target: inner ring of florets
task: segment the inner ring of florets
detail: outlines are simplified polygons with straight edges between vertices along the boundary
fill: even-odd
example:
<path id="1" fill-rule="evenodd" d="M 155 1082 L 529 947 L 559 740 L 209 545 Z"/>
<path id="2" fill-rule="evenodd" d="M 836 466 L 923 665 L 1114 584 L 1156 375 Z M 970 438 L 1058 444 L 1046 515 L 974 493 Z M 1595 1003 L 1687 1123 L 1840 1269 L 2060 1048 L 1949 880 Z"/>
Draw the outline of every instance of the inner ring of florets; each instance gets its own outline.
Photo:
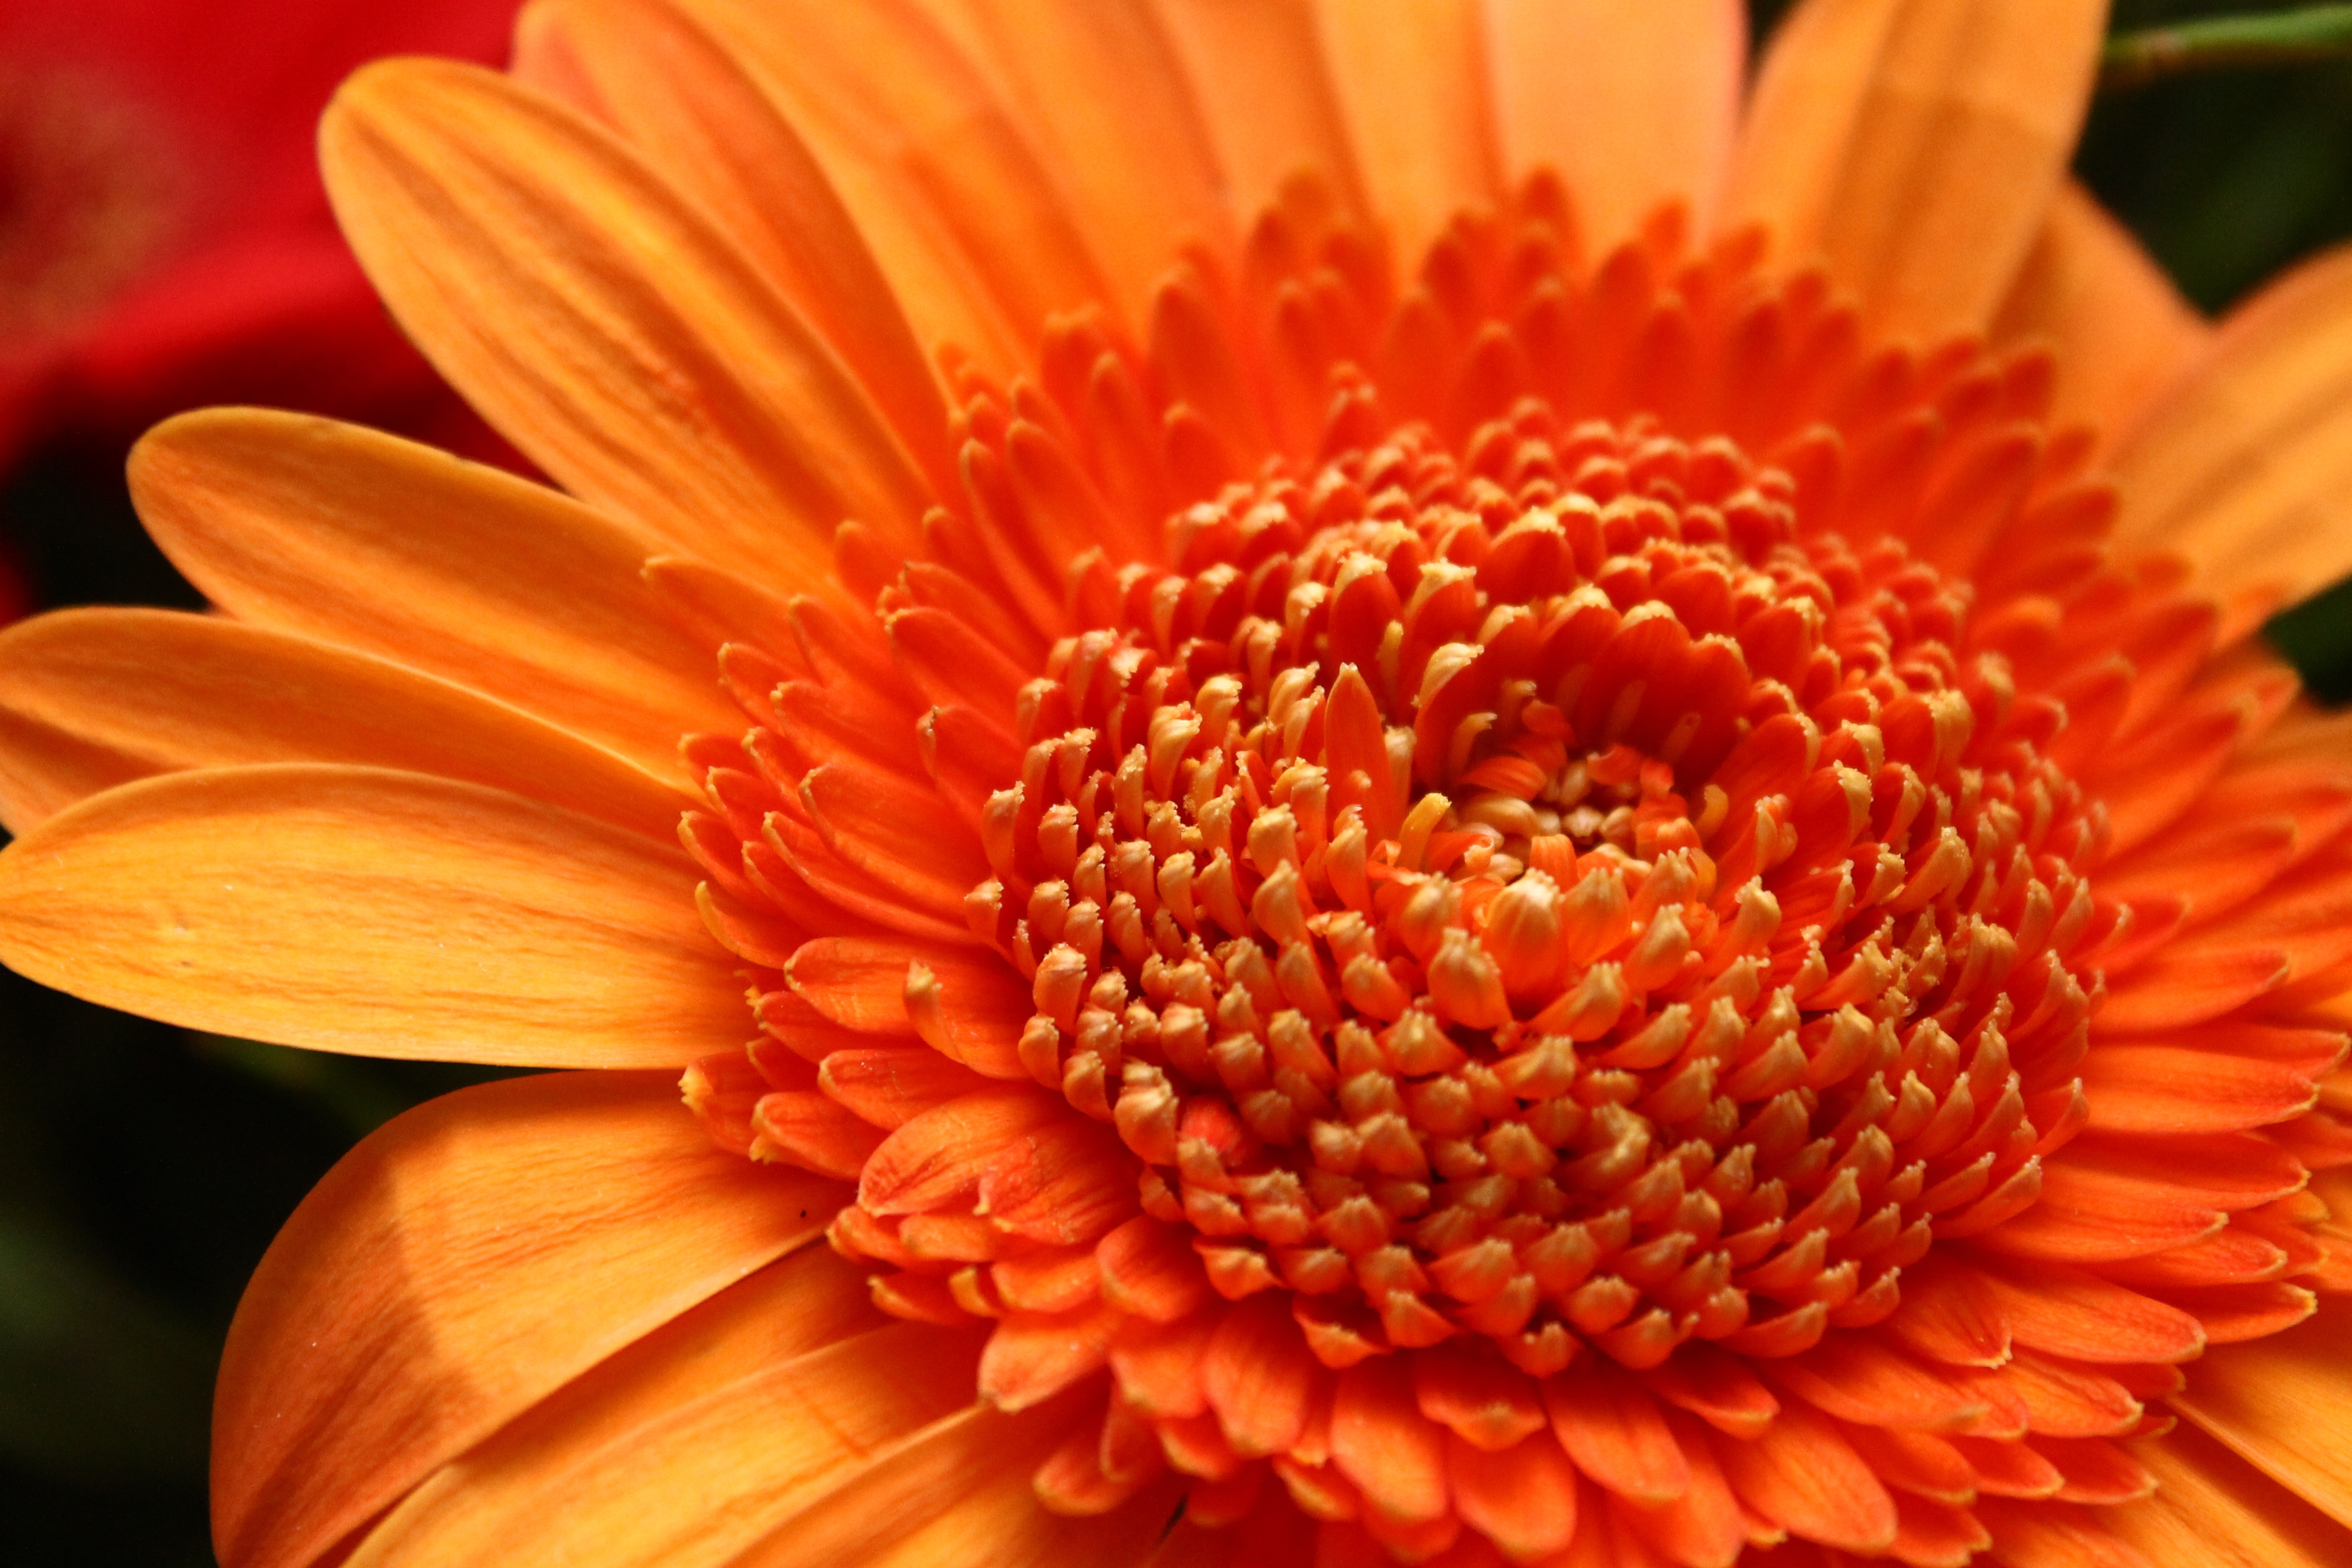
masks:
<path id="1" fill-rule="evenodd" d="M 1688 446 L 1634 426 L 1557 428 L 1531 404 L 1454 457 L 1416 428 L 1294 475 L 1234 485 L 1173 521 L 1173 564 L 1094 573 L 1097 628 L 1063 640 L 1020 699 L 1021 776 L 988 800 L 982 832 L 993 876 L 971 895 L 968 915 L 1034 987 L 1020 1062 L 1126 1149 L 1143 1212 L 1097 1249 L 1107 1295 L 1145 1297 L 1168 1248 L 1190 1249 L 1227 1300 L 1279 1292 L 1324 1364 L 1479 1340 L 1529 1374 L 1559 1371 L 1588 1344 L 1625 1366 L 1656 1368 L 1691 1340 L 1773 1358 L 1885 1317 L 1935 1239 L 1983 1232 L 2035 1201 L 2041 1157 L 2080 1122 L 2073 1078 L 2098 979 L 2087 966 L 2117 921 L 2084 879 L 2104 834 L 2101 815 L 2044 755 L 2054 716 L 2012 698 L 2002 660 L 1969 647 L 1965 593 L 1890 540 L 1864 545 L 1807 530 L 1790 481 L 1718 439 Z"/>

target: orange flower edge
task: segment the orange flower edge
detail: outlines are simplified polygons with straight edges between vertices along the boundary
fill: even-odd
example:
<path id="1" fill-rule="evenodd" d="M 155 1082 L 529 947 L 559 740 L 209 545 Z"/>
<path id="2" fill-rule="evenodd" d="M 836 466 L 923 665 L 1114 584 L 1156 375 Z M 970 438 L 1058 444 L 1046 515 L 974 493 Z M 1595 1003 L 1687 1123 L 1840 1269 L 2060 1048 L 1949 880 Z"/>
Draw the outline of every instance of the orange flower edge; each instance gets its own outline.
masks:
<path id="1" fill-rule="evenodd" d="M 1092 316 L 1056 326 L 1035 383 L 959 379 L 963 512 L 929 516 L 930 556 L 893 571 L 855 526 L 839 539 L 841 578 L 874 593 L 876 630 L 803 606 L 794 647 L 730 645 L 720 662 L 754 729 L 688 742 L 710 799 L 687 824 L 715 935 L 785 982 L 755 995 L 763 1043 L 696 1066 L 687 1093 L 725 1147 L 858 1182 L 828 1234 L 899 1318 L 989 1328 L 979 1391 L 1010 1411 L 1084 1388 L 1088 1408 L 1034 1478 L 1049 1509 L 1110 1510 L 1172 1470 L 1195 1526 L 1234 1524 L 1274 1499 L 1404 1562 L 1486 1543 L 1518 1563 L 1570 1552 L 1581 1527 L 1693 1565 L 1783 1540 L 1924 1563 L 2147 1494 L 2154 1483 L 2126 1447 L 2206 1343 L 2268 1335 L 2313 1310 L 2297 1274 L 2347 1266 L 2300 1186 L 2352 1145 L 2325 1117 L 2294 1145 L 2238 1129 L 2168 1139 L 2086 1092 L 2092 1015 L 2160 1032 L 2240 1008 L 2275 977 L 2248 971 L 2203 995 L 2107 982 L 2162 969 L 2180 900 L 2103 895 L 2095 870 L 2176 814 L 2185 713 L 2276 710 L 2292 687 L 2270 660 L 2204 657 L 2214 616 L 2164 564 L 2120 572 L 2100 555 L 2114 494 L 2083 471 L 2084 432 L 2047 432 L 2048 354 L 1871 349 L 1817 275 L 1772 278 L 1750 236 L 1687 256 L 1675 208 L 1586 273 L 1563 258 L 1564 194 L 1538 177 L 1504 218 L 1458 218 L 1402 306 L 1349 280 L 1363 236 L 1316 227 L 1313 186 L 1261 223 L 1237 288 L 1196 258 L 1162 285 L 1145 351 Z M 2286 1068 L 2266 1121 L 2304 1111 L 2340 1049 L 2332 1032 L 2244 1024 Z M 1291 416 L 1286 439 L 1251 423 L 1250 384 Z"/>

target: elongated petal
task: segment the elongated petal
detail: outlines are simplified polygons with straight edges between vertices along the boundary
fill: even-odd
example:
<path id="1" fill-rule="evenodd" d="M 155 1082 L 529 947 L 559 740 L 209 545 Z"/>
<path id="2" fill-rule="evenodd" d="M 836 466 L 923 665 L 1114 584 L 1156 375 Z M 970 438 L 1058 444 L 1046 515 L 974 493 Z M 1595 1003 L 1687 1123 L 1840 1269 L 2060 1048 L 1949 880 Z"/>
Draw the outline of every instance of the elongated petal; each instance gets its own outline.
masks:
<path id="1" fill-rule="evenodd" d="M 2098 1363 L 2175 1363 L 2194 1359 L 2204 1348 L 2204 1336 L 2193 1319 L 2177 1308 L 2080 1270 L 2046 1267 L 2009 1271 L 1975 1270 L 1971 1285 L 1995 1304 L 2019 1347 Z"/>
<path id="2" fill-rule="evenodd" d="M 1328 59 L 1373 211 L 1388 226 L 1393 265 L 1406 273 L 1417 266 L 1423 249 L 1459 208 L 1492 200 L 1501 183 L 1501 167 L 1491 121 L 1484 28 L 1475 0 L 1319 0 L 1318 19 Z"/>
<path id="3" fill-rule="evenodd" d="M 1803 1405 L 1792 1405 L 1755 1442 L 1715 1439 L 1716 1451 L 1733 1491 L 1751 1511 L 1805 1539 L 1863 1553 L 1881 1552 L 1895 1537 L 1897 1522 L 1892 1500 L 1874 1475 L 1827 1419 Z"/>
<path id="4" fill-rule="evenodd" d="M 2155 1496 L 2110 1515 L 2110 1528 L 2154 1563 L 2198 1562 L 2221 1568 L 2318 1568 L 2352 1560 L 2352 1532 L 2330 1520 L 2293 1492 L 2264 1476 L 2196 1428 L 2186 1426 L 2133 1446 L 2133 1453 L 2158 1482 Z"/>
<path id="5" fill-rule="evenodd" d="M 978 353 L 1001 345 L 1014 351 L 1003 369 L 1024 368 L 1047 314 L 1114 300 L 1103 269 L 1037 153 L 965 51 L 911 0 L 884 0 L 856 7 L 803 2 L 780 10 L 769 0 L 684 0 L 748 60 L 787 106 L 793 124 L 820 157 L 922 331 L 933 296 L 958 309 L 955 317 L 993 339 L 986 342 L 952 330 L 932 331 Z"/>
<path id="6" fill-rule="evenodd" d="M 2112 1044 L 2089 1054 L 2081 1068 L 2090 1108 L 2090 1127 L 2141 1132 L 2189 1132 L 2239 1130 L 2283 1121 L 2309 1109 L 2317 1094 L 2310 1062 L 2282 1061 L 2175 1045 Z"/>
<path id="7" fill-rule="evenodd" d="M 1444 1431 L 1420 1414 L 1407 1371 L 1394 1357 L 1376 1357 L 1342 1372 L 1337 1384 L 1331 1420 L 1330 1446 L 1334 1464 L 1385 1516 L 1402 1522 L 1417 1523 L 1443 1517 L 1448 1508 Z"/>
<path id="8" fill-rule="evenodd" d="M 293 761 L 351 763 L 396 768 L 486 784 L 668 840 L 688 797 L 625 761 L 521 712 L 442 681 L 364 655 L 218 618 L 153 610 L 80 609 L 42 617 L 0 632 L 0 816 L 18 834 L 86 796 L 131 779 L 201 767 Z"/>
<path id="9" fill-rule="evenodd" d="M 1588 239 L 1601 252 L 1631 235 L 1659 204 L 1680 197 L 1704 230 L 1711 217 L 1734 143 L 1745 67 L 1747 16 L 1738 0 L 1674 0 L 1629 6 L 1620 0 L 1503 0 L 1487 7 L 1496 108 L 1506 166 L 1514 176 L 1548 165 L 1565 177 Z"/>
<path id="10" fill-rule="evenodd" d="M 803 1509 L 739 1561 L 740 1568 L 992 1568 L 1013 1563 L 1053 1564 L 1055 1568 L 1122 1568 L 1141 1560 L 1166 1527 L 1173 1500 L 1166 1485 L 1150 1488 L 1113 1512 L 1092 1519 L 1065 1519 L 1040 1507 L 1029 1478 L 1079 1414 L 1066 1398 L 1009 1416 L 982 1405 L 948 1417 L 899 1444 L 877 1452 L 863 1469 Z"/>
<path id="11" fill-rule="evenodd" d="M 2179 552 L 2200 568 L 2207 585 L 2226 595 L 2253 593 L 2268 603 L 2288 602 L 2328 585 L 2352 568 L 2352 531 L 2341 527 L 2341 498 L 2352 478 L 2352 248 L 2331 251 L 2270 286 L 2223 321 L 2205 359 L 2147 414 L 2116 456 L 2116 479 L 2125 498 L 2116 537 L 2126 546 Z"/>
<path id="12" fill-rule="evenodd" d="M 1783 23 L 1764 59 L 1736 159 L 1726 218 L 1766 222 L 1791 258 L 1823 256 L 1840 285 L 1861 292 L 1868 322 L 1885 333 L 1926 339 L 1987 327 L 2040 233 L 2086 109 L 2106 6 L 2101 0 L 2050 0 L 2021 6 L 2005 0 L 1808 0 Z"/>
<path id="13" fill-rule="evenodd" d="M 1312 0 L 1161 0 L 1160 12 L 1181 52 L 1237 216 L 1245 220 L 1274 200 L 1283 182 L 1296 173 L 1312 170 L 1329 182 L 1344 205 L 1360 216 L 1364 208 L 1363 188 L 1319 38 Z"/>
<path id="14" fill-rule="evenodd" d="M 676 188 L 702 204 L 851 369 L 940 494 L 953 493 L 956 482 L 946 442 L 946 409 L 923 352 L 870 249 L 809 149 L 740 62 L 677 9 L 656 0 L 546 0 L 526 9 L 519 27 L 515 75 L 609 122 Z"/>
<path id="15" fill-rule="evenodd" d="M 830 763 L 812 772 L 802 783 L 802 796 L 832 849 L 865 872 L 884 880 L 903 898 L 950 921 L 961 920 L 964 895 L 986 877 L 987 866 L 971 837 L 953 826 L 925 820 L 939 810 L 936 794 L 895 773 L 844 763 Z"/>
<path id="16" fill-rule="evenodd" d="M 353 1567 L 467 1563 L 556 1566 L 591 1560 L 605 1568 L 693 1568 L 727 1563 L 866 1455 L 970 1404 L 975 1339 L 929 1324 L 896 1323 L 805 1346 L 759 1344 L 829 1325 L 835 1337 L 856 1320 L 839 1310 L 829 1290 L 816 1301 L 795 1301 L 793 1290 L 755 1290 L 756 1279 L 711 1303 L 704 1322 L 683 1321 L 596 1369 L 433 1476 L 373 1531 L 350 1561 Z"/>
<path id="17" fill-rule="evenodd" d="M 687 779 L 676 749 L 680 733 L 739 729 L 741 713 L 719 694 L 711 647 L 675 631 L 638 573 L 657 542 L 544 488 L 384 435 L 320 419 L 257 410 L 214 410 L 183 416 L 152 430 L 133 451 L 129 475 L 144 522 L 165 553 L 211 600 L 243 619 L 376 654 L 485 692 L 613 748 L 667 778 Z"/>
<path id="18" fill-rule="evenodd" d="M 54 817 L 0 853 L 0 960 L 45 984 L 175 1023 L 318 1049 L 547 1066 L 679 1066 L 738 1042 L 744 1030 L 740 982 L 694 912 L 692 866 L 677 847 L 511 794 L 418 774 L 338 765 L 274 764 L 171 774 L 112 789 Z"/>
<path id="19" fill-rule="evenodd" d="M 2294 1328 L 2259 1341 L 2213 1349 L 2197 1364 L 2187 1390 L 2173 1402 L 2182 1414 L 2263 1471 L 2346 1526 L 2352 1526 L 2352 1448 L 2343 1436 L 2352 1427 L 2352 1365 L 2343 1354 L 2348 1330 L 2352 1330 L 2352 1302 L 2327 1297 L 2315 1315 Z"/>
<path id="20" fill-rule="evenodd" d="M 1684 1495 L 1691 1482 L 1688 1460 L 1654 1399 L 1633 1379 L 1613 1367 L 1597 1363 L 1545 1382 L 1545 1394 L 1554 1435 L 1582 1473 L 1616 1494 L 1646 1504 L 1665 1504 Z"/>
<path id="21" fill-rule="evenodd" d="M 405 1114 L 363 1142 L 304 1200 L 255 1273 L 227 1341 L 214 1415 L 215 1543 L 227 1568 L 292 1568 L 313 1560 L 436 1468 L 604 1358 L 822 1230 L 847 1190 L 810 1176 L 760 1168 L 719 1150 L 680 1105 L 669 1074 L 598 1073 L 526 1077 L 459 1091 Z"/>
<path id="22" fill-rule="evenodd" d="M 1099 257 L 1115 298 L 1133 320 L 1139 320 L 1152 288 L 1187 240 L 1230 247 L 1234 224 L 1223 203 L 1214 153 L 1172 43 L 1148 0 L 1046 0 L 1024 6 L 988 5 L 974 8 L 992 57 L 1044 139 L 1042 149 L 1069 195 L 1073 212 Z"/>
<path id="23" fill-rule="evenodd" d="M 2136 239 L 2074 180 L 2062 182 L 2033 244 L 1993 323 L 1995 342 L 2044 342 L 2057 353 L 2052 418 L 2093 422 L 2110 438 L 2121 438 L 2143 411 L 2193 363 L 2210 338 L 2210 330 Z"/>
<path id="24" fill-rule="evenodd" d="M 796 589 L 825 580 L 834 528 L 854 517 L 907 549 L 929 493 L 861 388 L 805 320 L 708 220 L 612 136 L 556 102 L 493 72 L 451 62 L 404 60 L 371 66 L 344 85 L 321 124 L 321 163 L 342 228 L 394 313 L 449 379 L 531 458 L 572 489 L 719 563 L 777 574 Z"/>

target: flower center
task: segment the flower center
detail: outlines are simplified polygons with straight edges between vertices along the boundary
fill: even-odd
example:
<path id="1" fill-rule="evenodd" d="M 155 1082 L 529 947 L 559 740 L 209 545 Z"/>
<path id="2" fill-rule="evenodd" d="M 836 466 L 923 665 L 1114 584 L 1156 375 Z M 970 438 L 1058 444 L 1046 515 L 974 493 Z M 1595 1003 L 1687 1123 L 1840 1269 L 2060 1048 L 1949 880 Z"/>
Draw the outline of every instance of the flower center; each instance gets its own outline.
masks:
<path id="1" fill-rule="evenodd" d="M 1968 652 L 1965 594 L 1889 541 L 1863 551 L 1805 529 L 1790 480 L 1718 439 L 1696 445 L 1595 421 L 1564 430 L 1530 400 L 1452 456 L 1417 426 L 1300 473 L 1235 485 L 1173 520 L 1175 570 L 1134 566 L 1104 584 L 1105 626 L 1061 640 L 1020 700 L 1021 777 L 988 800 L 982 828 L 994 876 L 970 897 L 971 919 L 1034 984 L 1021 1062 L 1132 1153 L 1144 1211 L 1185 1236 L 1225 1298 L 1280 1291 L 1326 1365 L 1475 1335 L 1534 1375 L 1560 1370 L 1589 1342 L 1626 1366 L 1654 1368 L 1690 1339 L 1776 1357 L 1886 1316 L 1934 1237 L 1980 1232 L 2035 1200 L 2041 1150 L 2069 1134 L 2090 995 L 2079 970 L 2115 915 L 2095 906 L 2079 869 L 2101 839 L 2100 815 L 2039 751 L 2051 715 L 2007 699 L 2001 661 Z"/>
<path id="2" fill-rule="evenodd" d="M 1692 1530 L 1675 1561 L 1723 1561 L 1752 1534 L 1701 1457 L 1649 1476 L 1633 1451 L 1709 1456 L 1762 1486 L 1742 1445 L 1780 1432 L 1835 1471 L 1853 1519 L 1778 1521 L 1804 1540 L 1875 1552 L 1895 1536 L 1897 1506 L 1827 1420 L 1908 1433 L 1927 1399 L 1938 1427 L 2017 1441 L 1980 1409 L 1979 1372 L 2032 1354 L 1965 1327 L 2006 1256 L 2051 1257 L 2042 1163 L 2086 1127 L 2081 1068 L 2104 982 L 2170 933 L 2088 884 L 2110 837 L 2098 748 L 2165 699 L 2121 659 L 2054 660 L 2060 621 L 2125 640 L 2125 608 L 2166 590 L 2101 565 L 2112 492 L 2084 474 L 2088 432 L 2046 432 L 2050 358 L 1973 342 L 1869 352 L 1820 275 L 1766 276 L 1753 236 L 1685 257 L 1673 209 L 1584 272 L 1555 187 L 1535 179 L 1509 214 L 1461 217 L 1393 300 L 1353 230 L 1321 230 L 1311 202 L 1267 216 L 1234 283 L 1186 261 L 1162 285 L 1141 350 L 1093 317 L 1049 323 L 1034 384 L 948 364 L 966 510 L 925 519 L 926 560 L 896 563 L 854 526 L 835 540 L 842 583 L 872 600 L 882 636 L 799 605 L 799 665 L 732 647 L 721 667 L 759 729 L 688 746 L 714 805 L 688 823 L 713 932 L 777 985 L 758 994 L 754 1060 L 698 1063 L 688 1096 L 728 1146 L 857 1182 L 829 1233 L 893 1314 L 952 1326 L 992 1321 L 976 1381 L 1002 1410 L 1096 1400 L 1034 1477 L 1048 1507 L 1100 1513 L 1172 1467 L 1196 1524 L 1242 1519 L 1270 1478 L 1313 1520 L 1350 1521 L 1401 1560 L 1421 1561 L 1472 1529 L 1517 1561 L 1568 1547 L 1584 1477 L 1610 1492 L 1628 1531 Z M 1899 1420 L 1848 1385 L 1900 1392 Z M 2114 1433 L 2142 1415 L 2116 1382 Z"/>

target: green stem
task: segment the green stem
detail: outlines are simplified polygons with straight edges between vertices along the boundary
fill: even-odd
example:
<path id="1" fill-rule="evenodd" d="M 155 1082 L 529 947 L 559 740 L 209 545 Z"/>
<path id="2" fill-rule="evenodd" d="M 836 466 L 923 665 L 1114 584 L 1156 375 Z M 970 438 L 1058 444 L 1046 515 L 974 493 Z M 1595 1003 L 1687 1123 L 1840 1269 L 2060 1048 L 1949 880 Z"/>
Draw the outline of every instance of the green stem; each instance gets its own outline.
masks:
<path id="1" fill-rule="evenodd" d="M 2126 89 L 2173 75 L 2194 71 L 2352 58 L 2352 5 L 2325 5 L 2282 12 L 2216 17 L 2116 35 L 2107 41 L 2102 52 L 2100 86 L 2103 90 Z"/>

